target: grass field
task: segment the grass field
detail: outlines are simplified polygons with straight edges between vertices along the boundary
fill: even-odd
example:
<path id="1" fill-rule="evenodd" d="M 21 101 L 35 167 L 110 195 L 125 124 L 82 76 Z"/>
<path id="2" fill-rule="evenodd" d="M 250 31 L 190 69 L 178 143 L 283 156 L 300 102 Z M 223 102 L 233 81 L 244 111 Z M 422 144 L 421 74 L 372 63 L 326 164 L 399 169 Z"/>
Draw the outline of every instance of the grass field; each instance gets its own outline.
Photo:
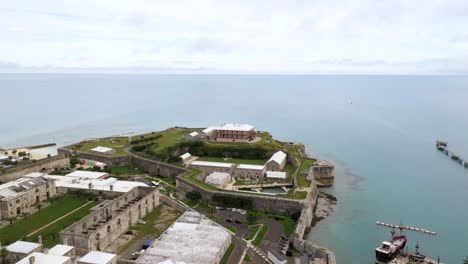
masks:
<path id="1" fill-rule="evenodd" d="M 229 230 L 235 234 L 236 232 L 237 234 L 237 228 L 235 226 L 229 225 L 224 226 Z"/>
<path id="2" fill-rule="evenodd" d="M 105 138 L 94 141 L 85 141 L 69 147 L 68 148 L 75 150 L 87 152 L 89 152 L 94 148 L 100 146 L 112 148 L 115 150 L 115 153 L 109 154 L 109 156 L 123 156 L 128 155 L 128 152 L 127 152 L 123 149 L 130 144 L 129 143 L 128 138 L 124 137 L 117 137 L 115 138 Z M 100 154 L 103 155 L 108 155 L 106 154 Z"/>
<path id="3" fill-rule="evenodd" d="M 121 253 L 135 242 L 139 240 L 144 239 L 147 237 L 150 237 L 154 239 L 158 237 L 173 223 L 174 223 L 181 214 L 181 213 L 175 210 L 164 204 L 160 204 L 150 213 L 146 215 L 143 219 L 145 222 L 145 224 L 136 225 L 130 228 L 132 230 L 136 232 L 136 235 L 127 243 L 118 249 L 119 253 Z"/>
<path id="4" fill-rule="evenodd" d="M 247 235 L 245 239 L 248 240 L 250 240 L 254 238 L 254 237 L 261 225 L 257 224 L 255 225 L 253 225 L 249 226 Z"/>
<path id="5" fill-rule="evenodd" d="M 231 244 L 226 251 L 226 252 L 220 262 L 220 264 L 224 264 L 228 263 L 228 261 L 231 255 L 233 250 L 234 250 L 234 245 L 232 242 Z"/>
<path id="6" fill-rule="evenodd" d="M 112 167 L 111 168 L 111 174 L 114 175 L 118 176 L 131 175 L 141 174 L 144 172 L 136 167 L 128 166 L 114 166 Z"/>
<path id="7" fill-rule="evenodd" d="M 24 219 L 20 219 L 12 224 L 0 229 L 0 242 L 3 244 L 8 244 L 18 240 L 26 238 L 27 235 L 66 214 L 87 203 L 89 201 L 85 198 L 67 195 L 57 199 L 49 206 L 44 208 L 40 211 L 28 216 Z M 58 234 L 62 229 L 70 225 L 88 214 L 90 208 L 99 202 L 94 202 L 89 205 L 68 216 L 54 224 L 27 238 L 27 240 L 36 241 L 38 235 L 42 235 L 44 243 L 47 246 L 54 245 L 59 239 Z"/>
<path id="8" fill-rule="evenodd" d="M 234 158 L 227 159 L 215 157 L 200 157 L 196 160 L 201 161 L 221 162 L 229 163 L 240 164 L 259 165 L 263 165 L 268 161 L 266 160 L 262 160 L 242 159 L 232 159 Z"/>
<path id="9" fill-rule="evenodd" d="M 263 225 L 254 241 L 252 243 L 253 245 L 258 246 L 259 246 L 264 239 L 265 236 L 268 231 L 268 227 L 267 225 Z"/>

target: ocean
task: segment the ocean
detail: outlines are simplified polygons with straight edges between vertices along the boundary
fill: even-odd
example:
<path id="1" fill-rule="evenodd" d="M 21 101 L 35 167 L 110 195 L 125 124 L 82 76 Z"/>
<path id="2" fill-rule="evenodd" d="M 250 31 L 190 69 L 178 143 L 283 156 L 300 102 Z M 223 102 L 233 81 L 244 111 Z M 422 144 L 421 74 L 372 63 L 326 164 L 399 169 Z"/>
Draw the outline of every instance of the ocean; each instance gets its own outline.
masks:
<path id="1" fill-rule="evenodd" d="M 154 131 L 174 126 L 202 127 L 228 122 L 250 123 L 260 130 L 269 130 L 277 139 L 302 142 L 312 156 L 332 161 L 337 167 L 335 186 L 324 190 L 336 196 L 338 200 L 334 212 L 311 231 L 308 239 L 335 250 L 339 263 L 364 264 L 374 262 L 374 248 L 390 236 L 390 231 L 375 225 L 377 221 L 421 227 L 437 232 L 437 237 L 408 232 L 410 251 L 419 242 L 421 252 L 448 263 L 460 263 L 468 253 L 468 170 L 435 149 L 435 139 L 447 140 L 451 149 L 468 159 L 468 76 L 335 76 L 265 75 L 127 75 L 71 74 L 0 74 L 0 148 L 56 142 L 60 146 L 95 137 Z"/>

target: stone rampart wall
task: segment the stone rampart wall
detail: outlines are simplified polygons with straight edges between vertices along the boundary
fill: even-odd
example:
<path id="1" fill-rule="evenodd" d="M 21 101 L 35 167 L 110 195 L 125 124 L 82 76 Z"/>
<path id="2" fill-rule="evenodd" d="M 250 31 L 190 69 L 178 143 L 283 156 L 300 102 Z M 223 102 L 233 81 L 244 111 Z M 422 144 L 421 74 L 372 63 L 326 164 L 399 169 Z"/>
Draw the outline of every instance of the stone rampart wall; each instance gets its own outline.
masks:
<path id="1" fill-rule="evenodd" d="M 69 165 L 69 158 L 62 155 L 54 156 L 49 158 L 38 160 L 35 162 L 31 162 L 27 164 L 17 166 L 0 171 L 0 182 L 4 183 L 18 179 L 27 174 L 35 172 L 40 172 L 45 170 L 48 171 L 52 170 L 56 168 L 65 167 Z"/>

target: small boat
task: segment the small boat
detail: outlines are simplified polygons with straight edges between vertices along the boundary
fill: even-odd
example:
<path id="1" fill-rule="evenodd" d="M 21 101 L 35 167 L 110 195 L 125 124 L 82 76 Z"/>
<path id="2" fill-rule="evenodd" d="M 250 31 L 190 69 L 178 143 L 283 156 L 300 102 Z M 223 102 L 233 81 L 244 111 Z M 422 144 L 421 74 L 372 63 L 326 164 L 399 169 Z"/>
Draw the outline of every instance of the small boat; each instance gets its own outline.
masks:
<path id="1" fill-rule="evenodd" d="M 381 245 L 380 246 L 376 248 L 375 253 L 376 251 L 376 263 L 381 264 L 389 263 L 391 261 L 403 250 L 407 242 L 407 240 L 406 236 L 402 235 L 398 236 L 394 236 L 391 241 L 383 241 Z"/>

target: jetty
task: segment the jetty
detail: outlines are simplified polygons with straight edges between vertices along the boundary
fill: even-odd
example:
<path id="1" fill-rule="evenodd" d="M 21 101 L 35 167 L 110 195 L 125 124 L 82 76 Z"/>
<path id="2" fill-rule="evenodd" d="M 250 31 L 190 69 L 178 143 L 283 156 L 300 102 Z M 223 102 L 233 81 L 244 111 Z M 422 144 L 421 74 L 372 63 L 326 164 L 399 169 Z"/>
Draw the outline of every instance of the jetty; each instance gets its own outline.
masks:
<path id="1" fill-rule="evenodd" d="M 450 157 L 455 161 L 461 164 L 463 167 L 468 168 L 468 161 L 464 159 L 459 155 L 448 149 L 447 144 L 448 146 L 448 142 L 447 141 L 443 141 L 437 140 L 436 143 L 436 148 L 440 151 L 444 153 Z"/>

